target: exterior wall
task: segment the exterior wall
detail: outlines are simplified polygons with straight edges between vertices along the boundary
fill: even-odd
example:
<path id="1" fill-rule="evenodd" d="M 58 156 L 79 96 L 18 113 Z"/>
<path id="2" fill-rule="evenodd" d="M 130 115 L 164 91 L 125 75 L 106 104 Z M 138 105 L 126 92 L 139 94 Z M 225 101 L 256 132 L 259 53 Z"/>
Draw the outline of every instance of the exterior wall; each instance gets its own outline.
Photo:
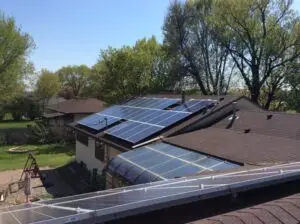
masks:
<path id="1" fill-rule="evenodd" d="M 103 163 L 95 157 L 95 140 L 89 138 L 88 143 L 88 147 L 77 140 L 76 141 L 76 160 L 79 164 L 82 160 L 82 162 L 86 164 L 86 165 L 89 170 L 93 170 L 94 168 L 98 169 L 98 173 L 102 173 L 101 172 L 104 167 L 104 163 Z"/>
<path id="2" fill-rule="evenodd" d="M 74 114 L 74 121 L 73 119 L 74 122 L 79 120 L 90 115 L 91 114 Z"/>

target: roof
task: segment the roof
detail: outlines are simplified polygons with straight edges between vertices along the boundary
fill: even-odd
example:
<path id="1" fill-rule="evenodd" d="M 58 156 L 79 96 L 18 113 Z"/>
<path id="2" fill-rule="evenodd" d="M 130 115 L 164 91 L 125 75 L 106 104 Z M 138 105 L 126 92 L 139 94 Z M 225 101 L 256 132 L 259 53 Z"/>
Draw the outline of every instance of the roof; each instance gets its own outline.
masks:
<path id="1" fill-rule="evenodd" d="M 59 112 L 56 112 L 52 113 L 43 113 L 43 117 L 46 118 L 53 118 L 63 116 L 64 114 Z"/>
<path id="2" fill-rule="evenodd" d="M 47 109 L 58 112 L 66 114 L 85 114 L 95 113 L 100 111 L 105 107 L 105 103 L 104 102 L 94 98 L 90 98 L 86 99 L 73 99 L 58 103 L 47 107 Z"/>
<path id="3" fill-rule="evenodd" d="M 274 224 L 292 224 L 300 223 L 300 193 L 286 197 L 257 205 L 243 209 L 211 217 L 201 220 L 192 222 L 190 223 L 197 224 L 241 224 L 248 223 L 267 224 L 265 223 Z"/>
<path id="4" fill-rule="evenodd" d="M 263 165 L 296 161 L 300 161 L 300 141 L 291 139 L 272 136 L 263 135 L 250 132 L 250 133 L 239 132 L 235 131 L 216 128 L 208 128 L 205 129 L 173 137 L 165 140 L 167 142 L 182 147 L 187 148 L 221 158 L 240 163 L 256 165 Z"/>
<path id="5" fill-rule="evenodd" d="M 251 133 L 254 133 L 266 135 L 287 138 L 296 140 L 300 140 L 300 114 L 292 114 L 276 112 L 268 111 L 246 111 L 242 110 L 237 112 L 237 116 L 238 118 L 233 121 L 226 119 L 224 119 L 212 126 L 217 128 L 228 129 L 237 131 L 242 132 L 246 129 L 250 129 Z"/>
<path id="6" fill-rule="evenodd" d="M 192 116 L 182 120 L 149 137 L 149 139 L 145 139 L 144 141 L 150 140 L 159 136 L 162 137 L 167 137 L 199 129 L 209 125 L 213 124 L 220 119 L 232 112 L 233 107 L 231 106 L 232 102 L 238 101 L 237 108 L 242 109 L 257 111 L 263 111 L 263 109 L 257 105 L 251 102 L 248 98 L 241 96 L 231 96 L 227 95 L 219 97 L 222 99 L 215 107 L 208 109 L 204 114 L 203 112 L 194 114 Z M 120 148 L 128 150 L 132 148 L 131 144 L 128 145 L 127 142 L 117 138 L 104 133 L 103 131 L 95 133 L 83 128 L 84 127 L 80 127 L 75 123 L 69 125 L 78 131 L 86 132 L 84 133 L 89 134 L 91 137 L 98 138 L 108 144 L 114 145 L 114 147 Z M 217 99 L 216 96 L 187 95 L 186 100 L 193 99 Z M 151 97 L 162 98 L 175 98 L 180 99 L 180 95 L 171 94 L 167 95 L 165 94 L 163 95 L 150 95 Z"/>

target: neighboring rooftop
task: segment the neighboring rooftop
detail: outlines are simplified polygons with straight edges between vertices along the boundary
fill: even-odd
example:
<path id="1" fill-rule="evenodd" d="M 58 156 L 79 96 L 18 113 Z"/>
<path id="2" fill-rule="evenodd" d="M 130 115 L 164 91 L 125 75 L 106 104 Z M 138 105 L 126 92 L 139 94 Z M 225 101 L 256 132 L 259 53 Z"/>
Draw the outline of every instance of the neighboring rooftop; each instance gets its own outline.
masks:
<path id="1" fill-rule="evenodd" d="M 264 165 L 296 161 L 300 161 L 300 141 L 287 138 L 263 135 L 250 132 L 245 134 L 244 130 L 239 132 L 231 130 L 227 130 L 216 128 L 208 128 L 196 131 L 166 139 L 165 142 L 181 147 L 186 148 L 221 158 L 240 163 L 254 165 Z"/>
<path id="2" fill-rule="evenodd" d="M 73 99 L 62 102 L 59 102 L 55 104 L 53 104 L 47 107 L 47 109 L 53 111 L 65 114 L 89 114 L 98 112 L 104 109 L 105 105 L 105 103 L 104 102 L 94 98 L 88 98 L 86 99 Z"/>

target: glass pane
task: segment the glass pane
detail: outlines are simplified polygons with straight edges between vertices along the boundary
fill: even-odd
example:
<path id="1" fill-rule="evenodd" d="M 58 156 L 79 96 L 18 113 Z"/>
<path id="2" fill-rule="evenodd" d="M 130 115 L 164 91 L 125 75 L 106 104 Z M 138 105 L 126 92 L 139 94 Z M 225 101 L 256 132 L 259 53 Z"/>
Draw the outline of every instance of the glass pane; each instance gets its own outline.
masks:
<path id="1" fill-rule="evenodd" d="M 139 155 L 132 157 L 129 159 L 131 162 L 136 163 L 149 159 L 150 158 L 148 157 L 153 155 L 153 151 L 149 150 L 148 150 L 144 152 L 139 154 Z"/>
<path id="2" fill-rule="evenodd" d="M 155 165 L 158 165 L 162 163 L 166 162 L 171 159 L 169 157 L 156 153 L 158 154 L 154 154 L 146 160 L 142 161 L 137 161 L 136 163 L 141 166 L 147 168 L 151 167 Z"/>
<path id="3" fill-rule="evenodd" d="M 142 173 L 134 182 L 134 184 L 140 184 L 152 182 L 156 180 L 157 178 L 158 177 L 146 171 Z"/>
<path id="4" fill-rule="evenodd" d="M 214 170 L 220 170 L 231 169 L 239 167 L 238 165 L 226 162 L 224 162 L 212 168 Z"/>
<path id="5" fill-rule="evenodd" d="M 209 157 L 202 160 L 200 160 L 193 162 L 195 163 L 206 168 L 210 168 L 210 167 L 215 165 L 221 162 L 220 160 L 214 159 Z"/>
<path id="6" fill-rule="evenodd" d="M 134 183 L 134 181 L 137 177 L 138 176 L 143 172 L 144 172 L 144 170 L 138 167 L 134 166 L 123 176 L 129 181 L 129 182 Z"/>
<path id="7" fill-rule="evenodd" d="M 120 159 L 122 158 L 116 157 L 112 159 L 109 164 L 108 168 L 112 171 L 114 172 L 117 167 L 121 165 L 124 161 L 125 160 Z"/>
<path id="8" fill-rule="evenodd" d="M 161 151 L 165 153 L 169 154 L 173 156 L 177 156 L 175 157 L 181 156 L 185 154 L 188 154 L 190 151 L 184 149 L 171 145 L 169 145 L 168 148 L 164 148 L 159 151 Z"/>
<path id="9" fill-rule="evenodd" d="M 202 159 L 206 158 L 206 156 L 202 154 L 193 152 L 190 152 L 190 153 L 180 156 L 180 158 L 188 161 L 192 162 Z"/>
<path id="10" fill-rule="evenodd" d="M 196 174 L 197 173 L 203 170 L 203 169 L 200 168 L 195 166 L 190 165 L 186 165 L 186 166 L 181 167 L 161 175 L 166 178 L 171 178 L 182 177 L 186 175 Z"/>
<path id="11" fill-rule="evenodd" d="M 129 152 L 122 153 L 122 156 L 125 158 L 129 159 L 135 157 L 148 151 L 150 150 L 144 147 L 142 147 L 137 149 L 136 149 L 128 151 Z"/>
<path id="12" fill-rule="evenodd" d="M 157 166 L 153 167 L 148 170 L 150 170 L 155 173 L 159 173 L 158 174 L 164 173 L 177 168 L 181 166 L 185 165 L 185 163 L 181 161 L 174 159 L 172 160 L 171 160 L 167 162 Z"/>
<path id="13" fill-rule="evenodd" d="M 122 164 L 115 169 L 115 172 L 122 176 L 124 176 L 124 174 L 128 172 L 128 170 L 134 165 L 130 163 L 129 163 L 126 161 L 125 160 Z"/>

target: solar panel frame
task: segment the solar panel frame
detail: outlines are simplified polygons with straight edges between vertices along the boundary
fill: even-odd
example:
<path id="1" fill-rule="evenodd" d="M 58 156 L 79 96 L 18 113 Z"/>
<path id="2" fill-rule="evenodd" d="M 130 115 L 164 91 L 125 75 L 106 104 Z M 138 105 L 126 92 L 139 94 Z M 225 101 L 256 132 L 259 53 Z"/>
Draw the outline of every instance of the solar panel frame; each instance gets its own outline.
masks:
<path id="1" fill-rule="evenodd" d="M 70 196 L 63 202 L 45 204 L 37 203 L 46 209 L 51 207 L 54 208 L 62 208 L 82 211 L 74 215 L 55 218 L 44 221 L 42 220 L 35 223 L 53 224 L 60 223 L 83 222 L 88 223 L 92 221 L 97 223 L 114 220 L 118 217 L 124 217 L 149 212 L 155 210 L 201 200 L 205 198 L 213 198 L 226 195 L 230 195 L 233 191 L 237 193 L 263 187 L 267 187 L 275 184 L 279 184 L 300 179 L 300 162 L 275 166 L 216 175 L 206 175 L 198 177 L 181 178 L 165 181 L 160 181 L 150 184 L 146 184 L 120 188 L 115 192 L 108 190 L 98 196 L 98 192 L 94 192 L 94 196 L 90 195 L 84 198 L 72 200 Z M 34 208 L 29 208 L 23 217 L 28 218 L 33 212 Z M 11 224 L 20 224 L 15 218 Z M 19 210 L 15 210 L 10 213 L 16 214 Z M 0 217 L 7 213 L 0 212 Z"/>

